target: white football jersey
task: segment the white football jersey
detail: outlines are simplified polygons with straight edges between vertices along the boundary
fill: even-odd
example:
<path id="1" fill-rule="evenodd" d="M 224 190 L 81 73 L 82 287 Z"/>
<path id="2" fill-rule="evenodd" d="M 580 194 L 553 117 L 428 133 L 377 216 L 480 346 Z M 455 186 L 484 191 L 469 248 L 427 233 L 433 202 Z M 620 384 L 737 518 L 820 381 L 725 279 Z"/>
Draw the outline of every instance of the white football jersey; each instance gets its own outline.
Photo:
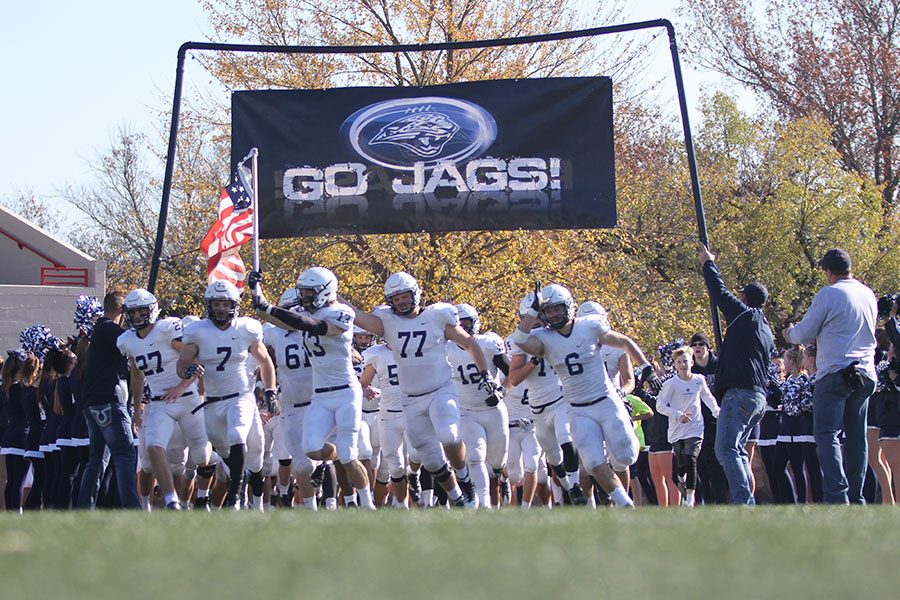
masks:
<path id="1" fill-rule="evenodd" d="M 618 394 L 607 374 L 598 338 L 610 330 L 606 319 L 591 316 L 576 317 L 570 334 L 565 336 L 555 330 L 544 328 L 533 330 L 530 334 L 542 342 L 544 347 L 544 358 L 552 365 L 559 376 L 565 399 L 570 403 L 585 403 L 605 397 L 618 399 Z"/>
<path id="2" fill-rule="evenodd" d="M 504 399 L 507 405 L 509 419 L 511 422 L 519 419 L 527 419 L 531 418 L 531 411 L 529 403 L 529 389 L 526 381 L 522 381 L 520 384 L 506 388 Z M 507 350 L 511 353 L 512 347 L 511 343 L 507 338 Z"/>
<path id="3" fill-rule="evenodd" d="M 402 410 L 403 396 L 401 391 L 397 365 L 392 352 L 383 344 L 378 344 L 367 349 L 363 352 L 364 366 L 372 365 L 376 374 L 373 385 L 380 389 L 380 407 L 386 410 Z"/>
<path id="4" fill-rule="evenodd" d="M 304 345 L 312 366 L 314 389 L 325 389 L 349 385 L 359 385 L 352 363 L 352 348 L 354 312 L 349 306 L 340 303 L 336 303 L 318 309 L 311 314 L 313 318 L 321 320 L 342 330 L 339 335 L 320 335 L 304 332 Z"/>
<path id="5" fill-rule="evenodd" d="M 529 405 L 533 407 L 541 407 L 558 400 L 563 396 L 562 387 L 559 377 L 554 369 L 545 358 L 541 357 L 535 367 L 520 385 L 527 386 L 527 400 Z M 532 357 L 514 343 L 510 343 L 510 356 L 522 355 L 529 361 Z M 538 330 L 532 330 L 532 335 Z"/>
<path id="6" fill-rule="evenodd" d="M 451 378 L 451 368 L 447 359 L 445 329 L 447 325 L 458 325 L 459 321 L 455 306 L 445 303 L 435 303 L 424 308 L 418 316 L 406 318 L 395 314 L 387 307 L 376 308 L 373 312 L 383 323 L 385 341 L 392 350 L 398 369 L 401 390 L 408 395 L 421 395 L 435 390 L 446 384 Z"/>
<path id="7" fill-rule="evenodd" d="M 253 343 L 262 341 L 263 337 L 262 324 L 257 320 L 247 317 L 235 317 L 227 329 L 221 330 L 212 321 L 205 319 L 189 324 L 183 334 L 183 342 L 196 344 L 199 348 L 198 361 L 204 368 L 204 385 L 207 397 L 217 397 L 251 392 L 253 373 L 248 371 L 247 359 L 249 355 L 249 348 Z"/>
<path id="8" fill-rule="evenodd" d="M 601 348 L 601 353 L 607 372 L 607 374 L 614 386 L 618 389 L 621 387 L 621 379 L 619 376 L 619 359 L 626 353 L 624 349 L 603 345 Z"/>
<path id="9" fill-rule="evenodd" d="M 447 342 L 447 356 L 452 369 L 452 376 L 458 392 L 460 408 L 485 409 L 486 392 L 477 388 L 481 382 L 480 372 L 470 352 L 462 348 L 454 342 Z M 505 354 L 505 343 L 496 333 L 490 332 L 485 334 L 475 334 L 475 339 L 484 354 L 490 376 L 498 386 L 500 382 L 499 369 L 493 363 L 493 356 Z"/>
<path id="10" fill-rule="evenodd" d="M 302 333 L 295 330 L 288 331 L 278 327 L 264 329 L 264 343 L 273 349 L 277 369 L 276 374 L 285 404 L 292 404 L 308 402 L 312 394 L 312 372 L 311 363 L 304 349 Z"/>
<path id="11" fill-rule="evenodd" d="M 158 320 L 145 338 L 141 338 L 135 330 L 126 330 L 117 340 L 117 345 L 120 352 L 134 361 L 138 369 L 144 373 L 145 385 L 149 390 L 151 398 L 160 397 L 169 389 L 178 386 L 182 381 L 176 371 L 176 364 L 179 354 L 172 346 L 172 340 L 181 340 L 183 333 L 180 319 L 170 317 Z M 196 382 L 193 382 L 184 392 L 196 390 Z"/>

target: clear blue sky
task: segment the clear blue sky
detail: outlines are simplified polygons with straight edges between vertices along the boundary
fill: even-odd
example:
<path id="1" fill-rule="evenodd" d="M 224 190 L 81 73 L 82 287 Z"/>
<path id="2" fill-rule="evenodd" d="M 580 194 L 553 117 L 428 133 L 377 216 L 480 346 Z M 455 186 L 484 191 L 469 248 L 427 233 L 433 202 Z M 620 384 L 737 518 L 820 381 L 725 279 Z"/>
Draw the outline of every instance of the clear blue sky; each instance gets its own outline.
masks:
<path id="1" fill-rule="evenodd" d="M 171 106 L 177 50 L 183 41 L 205 41 L 206 19 L 196 0 L 91 0 L 72 2 L 38 0 L 12 3 L 4 8 L 5 29 L 0 41 L 0 49 L 5 57 L 5 88 L 0 96 L 0 114 L 2 118 L 0 197 L 11 197 L 29 189 L 44 197 L 67 186 L 89 184 L 92 178 L 86 161 L 106 149 L 118 128 L 124 125 L 139 131 L 151 131 L 156 124 L 153 111 Z M 675 20 L 674 10 L 679 0 L 632 0 L 627 21 L 666 18 Z M 188 61 L 185 86 L 202 85 L 206 78 L 196 62 Z M 670 73 L 665 35 L 653 44 L 663 72 Z M 698 77 L 686 70 L 688 100 L 694 104 L 700 97 Z"/>

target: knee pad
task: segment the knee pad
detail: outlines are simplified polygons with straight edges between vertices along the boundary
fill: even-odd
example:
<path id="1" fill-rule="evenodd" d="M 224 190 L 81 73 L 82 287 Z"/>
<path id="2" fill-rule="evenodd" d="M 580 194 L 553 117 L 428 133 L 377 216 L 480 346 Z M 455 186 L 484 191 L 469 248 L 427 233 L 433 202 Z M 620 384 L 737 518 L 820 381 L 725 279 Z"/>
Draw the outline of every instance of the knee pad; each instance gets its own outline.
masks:
<path id="1" fill-rule="evenodd" d="M 196 471 L 199 476 L 207 479 L 212 477 L 215 473 L 216 465 L 214 464 L 210 464 L 206 465 L 197 467 Z"/>
<path id="2" fill-rule="evenodd" d="M 572 442 L 567 442 L 562 444 L 561 443 L 561 448 L 563 456 L 563 462 L 567 471 L 572 472 L 576 471 L 578 468 L 579 455 Z"/>
<path id="3" fill-rule="evenodd" d="M 404 474 L 398 477 L 391 476 L 390 481 L 393 483 L 401 483 L 406 481 L 407 479 L 407 478 L 404 472 Z"/>
<path id="4" fill-rule="evenodd" d="M 438 470 L 434 471 L 430 471 L 434 480 L 440 483 L 443 483 L 450 479 L 451 473 L 446 463 L 445 462 Z"/>
<path id="5" fill-rule="evenodd" d="M 264 481 L 261 471 L 250 471 L 248 479 L 248 483 L 251 489 L 253 495 L 258 497 L 263 495 Z"/>
<path id="6" fill-rule="evenodd" d="M 285 467 L 290 467 L 292 463 L 292 459 L 279 459 L 278 462 L 280 466 Z"/>

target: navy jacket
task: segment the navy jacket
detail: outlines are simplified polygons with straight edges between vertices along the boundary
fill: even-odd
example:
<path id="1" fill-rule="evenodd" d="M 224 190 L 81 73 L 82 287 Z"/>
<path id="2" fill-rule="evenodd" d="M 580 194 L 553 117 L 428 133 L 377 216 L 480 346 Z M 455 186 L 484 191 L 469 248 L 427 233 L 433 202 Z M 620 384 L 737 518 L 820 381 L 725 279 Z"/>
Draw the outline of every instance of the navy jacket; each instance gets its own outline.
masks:
<path id="1" fill-rule="evenodd" d="M 719 357 L 719 363 L 716 375 L 716 396 L 722 399 L 729 388 L 749 389 L 766 395 L 770 354 L 774 346 L 773 336 L 769 325 L 761 309 L 751 308 L 731 293 L 724 283 L 714 261 L 707 261 L 703 267 L 703 276 L 712 299 L 727 321 L 727 327 Z"/>
<path id="2" fill-rule="evenodd" d="M 116 386 L 120 380 L 128 381 L 128 368 L 126 359 L 119 351 L 116 343 L 118 337 L 125 331 L 120 326 L 102 316 L 96 323 L 92 334 L 81 385 L 81 397 L 82 407 L 109 404 L 115 404 L 119 402 L 116 392 Z"/>

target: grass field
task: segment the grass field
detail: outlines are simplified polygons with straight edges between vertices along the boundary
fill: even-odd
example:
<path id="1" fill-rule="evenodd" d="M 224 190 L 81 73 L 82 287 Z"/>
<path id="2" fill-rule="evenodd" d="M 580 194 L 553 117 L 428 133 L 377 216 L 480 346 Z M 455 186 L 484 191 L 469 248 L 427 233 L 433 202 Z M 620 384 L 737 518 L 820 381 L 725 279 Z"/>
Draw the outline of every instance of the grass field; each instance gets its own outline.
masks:
<path id="1" fill-rule="evenodd" d="M 4 600 L 162 598 L 176 599 L 269 598 L 312 598 L 358 600 L 391 596 L 398 598 L 613 598 L 653 599 L 736 598 L 895 598 L 900 596 L 900 511 L 887 507 L 798 507 L 741 509 L 726 507 L 698 509 L 587 510 L 583 509 L 481 512 L 446 511 L 309 513 L 301 510 L 267 513 L 167 513 L 141 514 L 113 512 L 0 515 L 0 597 Z"/>

